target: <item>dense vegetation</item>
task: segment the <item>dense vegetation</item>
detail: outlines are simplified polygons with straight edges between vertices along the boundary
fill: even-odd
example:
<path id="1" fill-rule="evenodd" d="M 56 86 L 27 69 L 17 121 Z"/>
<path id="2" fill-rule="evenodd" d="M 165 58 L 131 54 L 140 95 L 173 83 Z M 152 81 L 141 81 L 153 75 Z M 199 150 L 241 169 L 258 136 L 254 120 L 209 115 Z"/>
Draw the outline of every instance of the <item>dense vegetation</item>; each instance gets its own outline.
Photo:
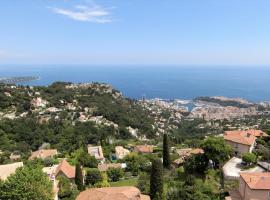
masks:
<path id="1" fill-rule="evenodd" d="M 110 137 L 118 139 L 127 139 L 132 137 L 126 128 L 131 127 L 139 130 L 137 134 L 144 135 L 150 138 L 154 136 L 155 131 L 152 127 L 153 121 L 135 100 L 124 99 L 119 92 L 110 88 L 106 85 L 98 84 L 93 84 L 89 87 L 68 88 L 70 83 L 57 82 L 47 87 L 34 87 L 34 88 L 19 86 L 15 87 L 0 85 L 0 110 L 4 113 L 10 113 L 15 112 L 16 116 L 28 111 L 27 117 L 20 117 L 13 119 L 3 118 L 0 122 L 0 150 L 13 152 L 18 151 L 27 154 L 32 150 L 36 150 L 44 143 L 50 143 L 52 148 L 56 148 L 63 153 L 69 153 L 87 144 L 106 143 Z M 107 120 L 117 125 L 118 127 L 110 125 L 98 125 L 89 121 L 81 123 L 78 119 L 81 113 L 85 113 L 91 117 L 102 116 Z M 46 113 L 47 111 L 43 109 L 36 111 L 31 102 L 35 97 L 39 97 L 48 102 L 47 107 L 55 107 L 60 110 L 56 113 Z M 67 110 L 67 104 L 74 104 L 75 110 Z M 86 107 L 89 111 L 85 112 Z M 41 120 L 46 118 L 45 122 Z"/>
<path id="2" fill-rule="evenodd" d="M 42 200 L 49 200 L 53 199 L 53 192 L 52 190 L 53 186 L 51 182 L 45 173 L 43 173 L 40 167 L 41 166 L 25 166 L 27 167 L 20 168 L 4 182 L 0 184 L 0 199 L 3 200 L 9 200 L 13 199 L 20 200 Z"/>

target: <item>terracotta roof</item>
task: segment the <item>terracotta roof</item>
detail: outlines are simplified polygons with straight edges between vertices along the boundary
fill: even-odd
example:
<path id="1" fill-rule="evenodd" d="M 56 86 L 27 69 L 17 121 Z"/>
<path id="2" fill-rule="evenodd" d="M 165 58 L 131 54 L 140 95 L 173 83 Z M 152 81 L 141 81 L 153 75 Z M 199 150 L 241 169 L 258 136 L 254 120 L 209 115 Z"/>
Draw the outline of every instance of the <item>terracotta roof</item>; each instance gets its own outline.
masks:
<path id="1" fill-rule="evenodd" d="M 224 139 L 228 141 L 231 141 L 237 143 L 246 145 L 250 146 L 254 144 L 256 140 L 256 137 L 248 132 L 244 131 L 226 131 L 224 135 Z"/>
<path id="2" fill-rule="evenodd" d="M 121 168 L 121 163 L 105 163 L 103 164 L 99 164 L 98 166 L 98 170 L 102 172 L 106 171 L 110 168 Z"/>
<path id="3" fill-rule="evenodd" d="M 57 149 L 44 149 L 40 150 L 37 151 L 33 152 L 32 151 L 31 157 L 30 155 L 29 160 L 34 160 L 32 159 L 39 158 L 44 159 L 49 157 L 53 157 L 53 156 L 57 155 Z"/>
<path id="4" fill-rule="evenodd" d="M 268 172 L 266 173 L 240 173 L 240 176 L 246 183 L 251 189 L 264 190 L 270 190 L 270 173 Z"/>
<path id="5" fill-rule="evenodd" d="M 191 148 L 187 148 L 185 149 L 178 149 L 176 150 L 177 154 L 181 157 L 190 156 L 192 154 L 202 154 L 204 153 L 203 149 L 197 148 L 193 149 Z"/>
<path id="6" fill-rule="evenodd" d="M 66 177 L 70 179 L 75 178 L 75 167 L 71 166 L 66 160 L 63 160 L 58 166 L 56 169 L 55 175 L 57 176 L 61 171 Z"/>
<path id="7" fill-rule="evenodd" d="M 193 149 L 189 152 L 192 154 L 203 154 L 204 152 L 204 150 L 199 148 L 194 148 L 196 149 Z"/>
<path id="8" fill-rule="evenodd" d="M 121 146 L 116 146 L 115 149 L 116 158 L 118 159 L 122 159 L 127 155 L 131 152 L 130 151 L 126 149 Z"/>
<path id="9" fill-rule="evenodd" d="M 23 166 L 23 162 L 17 162 L 15 163 L 3 165 L 0 165 L 0 179 L 2 180 L 6 180 L 11 174 L 15 173 L 16 169 Z"/>
<path id="10" fill-rule="evenodd" d="M 102 160 L 104 159 L 103 150 L 102 152 L 102 147 L 100 146 L 96 146 L 88 145 L 88 153 L 92 156 L 93 156 L 98 160 Z"/>
<path id="11" fill-rule="evenodd" d="M 229 131 L 225 131 L 225 134 L 246 134 L 248 133 L 256 137 L 265 136 L 263 137 L 268 136 L 266 133 L 260 130 L 251 129 L 249 130 L 241 130 Z"/>
<path id="12" fill-rule="evenodd" d="M 134 151 L 142 153 L 152 153 L 153 151 L 153 146 L 151 145 L 138 145 L 137 147 L 136 145 Z"/>
<path id="13" fill-rule="evenodd" d="M 149 200 L 151 199 L 146 197 L 149 197 L 145 195 L 141 195 L 140 190 L 135 187 L 110 187 L 106 188 L 92 188 L 87 190 L 80 193 L 76 199 L 77 200 Z"/>

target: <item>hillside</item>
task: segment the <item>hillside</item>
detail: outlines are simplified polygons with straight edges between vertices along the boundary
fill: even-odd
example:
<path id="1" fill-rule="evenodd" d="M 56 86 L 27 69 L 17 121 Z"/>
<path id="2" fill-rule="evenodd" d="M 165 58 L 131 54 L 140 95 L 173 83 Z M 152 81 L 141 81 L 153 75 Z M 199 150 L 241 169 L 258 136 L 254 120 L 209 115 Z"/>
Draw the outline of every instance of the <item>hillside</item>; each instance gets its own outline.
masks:
<path id="1" fill-rule="evenodd" d="M 0 150 L 3 149 L 11 151 L 17 151 L 28 152 L 31 150 L 35 150 L 44 143 L 49 143 L 54 147 L 64 152 L 70 152 L 78 148 L 83 144 L 103 142 L 107 142 L 110 137 L 122 139 L 136 137 L 146 137 L 150 138 L 155 135 L 155 131 L 153 127 L 154 121 L 142 107 L 134 100 L 124 98 L 121 93 L 110 86 L 106 84 L 95 83 L 85 84 L 77 84 L 57 82 L 47 87 L 31 87 L 4 85 L 0 85 Z"/>

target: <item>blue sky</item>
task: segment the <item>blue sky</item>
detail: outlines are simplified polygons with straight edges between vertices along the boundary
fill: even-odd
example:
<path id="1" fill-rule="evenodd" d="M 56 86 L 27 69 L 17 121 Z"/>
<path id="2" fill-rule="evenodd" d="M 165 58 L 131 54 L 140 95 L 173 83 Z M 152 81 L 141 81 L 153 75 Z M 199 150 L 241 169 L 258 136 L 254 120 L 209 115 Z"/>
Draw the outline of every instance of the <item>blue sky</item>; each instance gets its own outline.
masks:
<path id="1" fill-rule="evenodd" d="M 193 65 L 270 65 L 270 0 L 264 0 L 22 0 L 0 0 L 0 64 L 129 64 L 152 64 Z"/>

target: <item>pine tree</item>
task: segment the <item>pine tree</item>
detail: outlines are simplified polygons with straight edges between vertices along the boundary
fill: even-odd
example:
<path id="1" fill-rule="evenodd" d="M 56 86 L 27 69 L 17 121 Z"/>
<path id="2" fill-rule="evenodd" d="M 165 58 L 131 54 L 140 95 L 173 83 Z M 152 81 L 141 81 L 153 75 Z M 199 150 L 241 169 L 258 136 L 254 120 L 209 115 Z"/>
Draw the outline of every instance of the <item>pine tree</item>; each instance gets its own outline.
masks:
<path id="1" fill-rule="evenodd" d="M 168 135 L 166 134 L 164 134 L 163 139 L 163 167 L 169 169 L 170 169 L 171 164 L 170 159 L 169 145 L 168 142 L 169 142 L 168 139 Z"/>
<path id="2" fill-rule="evenodd" d="M 82 172 L 81 165 L 79 162 L 76 166 L 75 175 L 75 183 L 77 186 L 78 190 L 82 191 L 84 189 L 83 180 L 83 176 Z"/>
<path id="3" fill-rule="evenodd" d="M 156 159 L 152 161 L 152 167 L 150 179 L 150 196 L 152 200 L 162 200 L 163 194 L 163 169 L 162 164 L 160 160 L 161 159 Z"/>

